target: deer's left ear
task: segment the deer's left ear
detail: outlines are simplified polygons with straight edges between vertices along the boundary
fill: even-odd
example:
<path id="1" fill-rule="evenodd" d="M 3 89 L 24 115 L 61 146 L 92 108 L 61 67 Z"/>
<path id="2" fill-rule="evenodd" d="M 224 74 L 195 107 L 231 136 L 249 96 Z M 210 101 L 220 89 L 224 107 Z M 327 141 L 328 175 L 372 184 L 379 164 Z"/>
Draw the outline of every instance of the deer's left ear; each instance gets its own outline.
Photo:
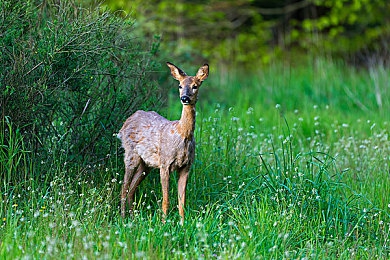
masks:
<path id="1" fill-rule="evenodd" d="M 201 67 L 200 67 L 195 77 L 200 81 L 204 81 L 208 77 L 209 73 L 209 65 L 207 64 L 205 64 Z"/>

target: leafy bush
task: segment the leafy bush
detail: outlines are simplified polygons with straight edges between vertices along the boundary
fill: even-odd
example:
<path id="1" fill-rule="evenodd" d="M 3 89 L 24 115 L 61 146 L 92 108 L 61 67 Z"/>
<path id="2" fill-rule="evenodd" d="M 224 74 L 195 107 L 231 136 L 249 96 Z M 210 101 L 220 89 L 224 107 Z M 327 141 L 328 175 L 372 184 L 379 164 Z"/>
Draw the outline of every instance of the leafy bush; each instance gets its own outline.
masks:
<path id="1" fill-rule="evenodd" d="M 135 110 L 141 108 L 157 108 L 161 97 L 149 72 L 158 70 L 159 66 L 154 59 L 158 46 L 158 42 L 151 45 L 143 43 L 141 38 L 133 37 L 133 20 L 129 18 L 120 18 L 98 7 L 89 9 L 84 9 L 73 1 L 21 1 L 8 0 L 0 2 L 0 63 L 0 105 L 2 122 L 8 115 L 16 127 L 21 129 L 28 149 L 53 159 L 53 154 L 61 151 L 63 159 L 78 162 L 90 162 L 101 159 L 115 150 L 119 144 L 113 134 L 118 131 L 125 118 Z"/>

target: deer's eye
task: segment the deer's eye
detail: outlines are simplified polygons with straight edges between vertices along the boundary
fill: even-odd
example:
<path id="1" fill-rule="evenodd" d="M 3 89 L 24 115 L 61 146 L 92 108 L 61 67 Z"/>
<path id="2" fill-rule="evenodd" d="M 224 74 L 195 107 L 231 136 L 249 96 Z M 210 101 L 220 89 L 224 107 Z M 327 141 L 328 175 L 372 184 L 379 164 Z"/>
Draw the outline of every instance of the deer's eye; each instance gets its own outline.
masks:
<path id="1" fill-rule="evenodd" d="M 182 89 L 182 87 L 183 86 L 179 85 L 179 89 Z"/>
<path id="2" fill-rule="evenodd" d="M 196 86 L 195 84 L 192 88 L 195 90 L 198 88 L 197 84 Z"/>

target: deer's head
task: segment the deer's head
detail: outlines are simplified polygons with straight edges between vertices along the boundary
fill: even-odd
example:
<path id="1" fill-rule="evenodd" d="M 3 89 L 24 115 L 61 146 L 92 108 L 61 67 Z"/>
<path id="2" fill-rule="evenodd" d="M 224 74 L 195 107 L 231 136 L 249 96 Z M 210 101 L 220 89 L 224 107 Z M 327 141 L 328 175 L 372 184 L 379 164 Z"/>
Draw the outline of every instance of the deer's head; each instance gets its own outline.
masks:
<path id="1" fill-rule="evenodd" d="M 182 70 L 170 62 L 166 62 L 171 71 L 171 75 L 177 80 L 179 81 L 179 86 L 180 98 L 182 105 L 195 105 L 197 100 L 198 90 L 203 81 L 208 77 L 209 72 L 209 68 L 208 64 L 205 64 L 200 68 L 195 76 L 189 76 Z"/>

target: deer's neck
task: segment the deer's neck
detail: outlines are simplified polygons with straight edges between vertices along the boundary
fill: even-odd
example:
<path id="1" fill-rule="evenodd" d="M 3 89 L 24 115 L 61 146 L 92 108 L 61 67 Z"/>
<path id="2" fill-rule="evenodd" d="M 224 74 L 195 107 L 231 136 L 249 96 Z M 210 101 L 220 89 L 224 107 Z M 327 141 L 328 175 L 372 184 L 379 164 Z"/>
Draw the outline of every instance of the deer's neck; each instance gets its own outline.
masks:
<path id="1" fill-rule="evenodd" d="M 194 131 L 195 127 L 195 117 L 196 113 L 194 105 L 183 105 L 182 114 L 180 120 L 179 119 L 178 130 L 179 134 L 185 139 L 191 139 L 193 136 Z"/>

